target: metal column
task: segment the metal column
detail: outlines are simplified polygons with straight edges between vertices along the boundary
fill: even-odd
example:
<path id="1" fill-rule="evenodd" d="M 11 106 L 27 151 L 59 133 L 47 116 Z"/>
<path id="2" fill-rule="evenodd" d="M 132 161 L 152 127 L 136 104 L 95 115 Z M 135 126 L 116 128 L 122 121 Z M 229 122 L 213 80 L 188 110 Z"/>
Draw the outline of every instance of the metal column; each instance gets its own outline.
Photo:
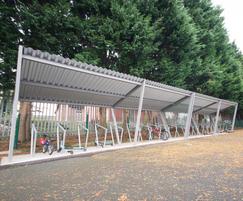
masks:
<path id="1" fill-rule="evenodd" d="M 221 101 L 222 103 L 221 99 L 218 103 L 217 111 L 216 116 L 214 127 L 214 131 L 213 134 L 216 134 L 218 131 L 218 124 L 219 116 L 221 105 Z"/>
<path id="2" fill-rule="evenodd" d="M 234 131 L 235 121 L 238 107 L 238 102 L 235 106 L 234 114 L 233 117 L 232 124 L 231 131 Z"/>
<path id="3" fill-rule="evenodd" d="M 189 136 L 190 130 L 192 118 L 193 109 L 194 105 L 195 97 L 195 93 L 192 93 L 190 99 L 188 108 L 187 117 L 184 136 L 186 138 L 190 137 Z"/>
<path id="4" fill-rule="evenodd" d="M 11 123 L 11 130 L 10 134 L 9 147 L 8 160 L 11 161 L 12 161 L 14 145 L 15 135 L 16 124 L 17 112 L 17 107 L 19 96 L 20 83 L 21 69 L 22 62 L 23 46 L 19 46 L 18 53 L 17 67 L 16 76 L 15 90 L 14 95 L 12 114 Z"/>
<path id="5" fill-rule="evenodd" d="M 114 126 L 115 128 L 115 132 L 118 144 L 121 144 L 120 140 L 119 135 L 117 124 L 116 118 L 115 115 L 114 110 L 112 107 L 111 110 Z"/>
<path id="6" fill-rule="evenodd" d="M 140 94 L 139 103 L 138 111 L 137 115 L 136 124 L 135 131 L 134 142 L 137 142 L 138 138 L 139 128 L 140 130 L 140 124 L 141 114 L 143 102 L 145 87 L 145 80 L 144 80 L 142 85 Z"/>

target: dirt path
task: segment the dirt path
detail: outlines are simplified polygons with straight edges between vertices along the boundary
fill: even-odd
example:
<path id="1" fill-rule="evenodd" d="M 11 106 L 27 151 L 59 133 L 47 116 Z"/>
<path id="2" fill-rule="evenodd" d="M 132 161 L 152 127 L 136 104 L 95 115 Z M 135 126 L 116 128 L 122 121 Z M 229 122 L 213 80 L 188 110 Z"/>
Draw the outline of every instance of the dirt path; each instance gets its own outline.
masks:
<path id="1" fill-rule="evenodd" d="M 0 200 L 95 200 L 99 201 L 118 200 L 122 201 L 129 200 L 133 201 L 140 200 L 173 200 L 198 200 L 243 200 L 243 129 L 232 134 L 167 144 L 163 144 L 133 149 L 117 151 L 95 155 L 91 157 L 83 158 L 76 158 L 63 160 L 28 166 L 5 169 L 0 171 Z"/>

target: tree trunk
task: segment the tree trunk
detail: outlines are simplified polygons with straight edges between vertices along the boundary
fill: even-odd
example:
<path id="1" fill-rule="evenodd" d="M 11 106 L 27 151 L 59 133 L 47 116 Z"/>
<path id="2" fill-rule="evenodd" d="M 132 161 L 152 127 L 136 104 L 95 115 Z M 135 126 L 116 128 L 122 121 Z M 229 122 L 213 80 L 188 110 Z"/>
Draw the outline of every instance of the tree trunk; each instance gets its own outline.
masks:
<path id="1" fill-rule="evenodd" d="M 148 117 L 147 122 L 152 123 L 152 112 L 151 111 L 147 111 L 147 115 Z"/>
<path id="2" fill-rule="evenodd" d="M 19 139 L 20 143 L 23 143 L 30 140 L 31 130 L 31 102 L 20 102 L 20 123 L 19 132 L 19 136 L 18 141 Z"/>
<path id="3" fill-rule="evenodd" d="M 127 130 L 126 123 L 128 123 L 128 118 L 129 114 L 128 110 L 124 109 L 122 110 L 123 114 L 123 125 L 122 126 L 124 130 Z"/>
<path id="4" fill-rule="evenodd" d="M 99 108 L 100 123 L 101 126 L 106 127 L 106 108 L 102 107 Z"/>
<path id="5" fill-rule="evenodd" d="M 146 111 L 148 110 L 144 111 L 144 119 L 143 124 L 146 125 L 149 123 L 150 123 L 149 120 L 148 111 Z"/>
<path id="6" fill-rule="evenodd" d="M 155 124 L 156 120 L 156 113 L 152 111 L 151 112 L 151 118 L 150 122 L 151 124 Z"/>

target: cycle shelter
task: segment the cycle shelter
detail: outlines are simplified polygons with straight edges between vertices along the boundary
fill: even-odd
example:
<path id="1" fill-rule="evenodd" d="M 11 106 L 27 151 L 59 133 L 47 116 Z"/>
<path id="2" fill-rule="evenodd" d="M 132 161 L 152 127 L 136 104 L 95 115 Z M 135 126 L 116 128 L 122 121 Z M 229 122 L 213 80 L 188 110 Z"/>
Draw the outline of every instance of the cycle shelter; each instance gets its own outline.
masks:
<path id="1" fill-rule="evenodd" d="M 173 126 L 177 129 L 183 127 L 183 134 L 186 139 L 191 135 L 193 127 L 195 133 L 209 130 L 209 126 L 213 127 L 210 132 L 214 134 L 218 133 L 220 129 L 219 125 L 220 113 L 226 109 L 234 106 L 234 111 L 232 116 L 230 129 L 233 130 L 235 121 L 238 103 L 225 100 L 170 86 L 130 75 L 91 65 L 41 51 L 19 46 L 17 66 L 16 82 L 14 95 L 12 119 L 11 120 L 11 131 L 9 145 L 9 161 L 12 160 L 14 144 L 15 132 L 17 113 L 17 106 L 19 101 L 64 104 L 86 105 L 109 108 L 111 110 L 112 122 L 105 128 L 96 123 L 96 138 L 95 140 L 98 145 L 106 146 L 107 142 L 99 138 L 99 129 L 103 129 L 106 133 L 105 138 L 110 137 L 112 146 L 120 145 L 123 141 L 123 129 L 117 123 L 115 112 L 116 109 L 126 109 L 136 111 L 135 121 L 125 126 L 129 129 L 134 128 L 133 136 L 129 131 L 129 143 L 137 143 L 142 140 L 141 131 L 142 127 L 141 118 L 142 111 L 156 111 L 159 115 L 160 121 L 160 125 L 148 124 L 144 126 L 149 132 L 149 139 L 152 139 L 151 131 L 154 126 L 158 131 L 162 128 L 170 133 L 173 129 L 168 122 L 166 115 L 167 112 L 185 113 L 185 121 L 182 127 L 177 123 Z M 202 114 L 213 119 L 212 125 L 208 125 L 205 119 L 201 126 L 194 116 L 197 114 Z M 83 147 L 87 148 L 87 139 L 86 137 L 84 146 L 79 142 L 79 148 Z M 64 126 L 59 125 L 59 132 L 66 132 Z M 65 137 L 62 146 L 65 146 Z M 33 125 L 33 131 L 36 132 L 36 130 Z M 83 130 L 82 125 L 79 130 Z M 37 138 L 34 135 L 33 139 Z"/>

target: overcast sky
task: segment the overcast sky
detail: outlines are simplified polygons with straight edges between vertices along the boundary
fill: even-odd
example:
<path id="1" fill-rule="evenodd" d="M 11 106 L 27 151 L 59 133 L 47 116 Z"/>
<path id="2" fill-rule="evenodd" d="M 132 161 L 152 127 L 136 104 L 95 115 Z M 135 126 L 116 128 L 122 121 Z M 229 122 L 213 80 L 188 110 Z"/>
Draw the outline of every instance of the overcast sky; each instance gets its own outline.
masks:
<path id="1" fill-rule="evenodd" d="M 231 41 L 235 41 L 236 44 L 243 53 L 243 0 L 212 0 L 213 4 L 221 6 L 224 10 L 225 11 L 221 14 L 224 16 L 225 20 L 225 26 L 228 31 L 229 37 Z"/>

